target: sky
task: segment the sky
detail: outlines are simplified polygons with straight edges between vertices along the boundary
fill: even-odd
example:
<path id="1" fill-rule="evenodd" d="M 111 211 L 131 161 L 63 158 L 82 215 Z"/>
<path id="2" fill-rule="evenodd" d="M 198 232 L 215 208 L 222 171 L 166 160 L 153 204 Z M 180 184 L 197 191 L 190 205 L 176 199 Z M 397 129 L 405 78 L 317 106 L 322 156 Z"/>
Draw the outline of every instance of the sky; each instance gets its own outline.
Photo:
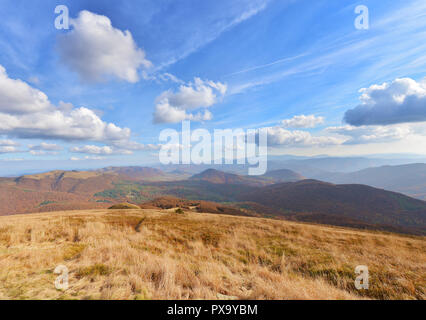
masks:
<path id="1" fill-rule="evenodd" d="M 158 162 L 160 132 L 168 128 L 180 130 L 183 120 L 190 120 L 192 129 L 268 129 L 268 153 L 272 155 L 288 154 L 303 156 L 351 156 L 406 153 L 426 155 L 426 2 L 422 0 L 347 1 L 343 0 L 180 0 L 107 1 L 89 0 L 56 1 L 46 0 L 0 0 L 0 174 L 60 167 L 64 169 L 100 167 L 108 165 L 144 165 Z M 67 30 L 63 10 L 54 11 L 57 6 L 67 7 L 69 17 Z"/>

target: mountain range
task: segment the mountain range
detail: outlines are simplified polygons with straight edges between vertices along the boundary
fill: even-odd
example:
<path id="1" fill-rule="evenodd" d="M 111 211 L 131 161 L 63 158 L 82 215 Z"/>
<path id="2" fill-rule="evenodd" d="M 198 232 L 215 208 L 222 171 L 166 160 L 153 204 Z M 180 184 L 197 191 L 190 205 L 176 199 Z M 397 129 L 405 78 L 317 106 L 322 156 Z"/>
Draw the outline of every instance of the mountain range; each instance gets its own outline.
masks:
<path id="1" fill-rule="evenodd" d="M 248 176 L 208 169 L 187 179 L 178 172 L 168 173 L 155 168 L 133 167 L 111 167 L 93 171 L 56 171 L 13 178 L 0 178 L 0 215 L 24 213 L 95 208 L 106 208 L 114 204 L 125 201 L 137 204 L 156 206 L 155 199 L 166 196 L 196 201 L 206 201 L 204 207 L 212 208 L 212 213 L 223 212 L 236 215 L 252 215 L 326 224 L 418 234 L 426 234 L 426 202 L 397 193 L 361 184 L 336 184 L 308 179 L 293 171 L 286 169 L 275 170 L 258 177 Z M 399 170 L 417 169 L 423 170 L 422 165 L 399 168 Z M 393 180 L 385 172 L 381 174 L 391 179 L 387 182 L 391 185 Z M 369 174 L 361 173 L 355 176 L 361 177 Z M 406 186 L 410 185 L 410 180 L 406 177 Z M 411 182 L 420 183 L 420 178 Z M 343 179 L 342 175 L 332 177 Z"/>
<path id="2" fill-rule="evenodd" d="M 351 183 L 364 184 L 397 192 L 403 193 L 410 196 L 424 200 L 426 200 L 426 164 L 422 163 L 417 163 L 415 164 L 411 164 L 395 166 L 384 166 L 364 169 L 359 171 L 348 173 L 330 173 L 316 176 L 321 180 L 339 184 L 346 183 Z"/>

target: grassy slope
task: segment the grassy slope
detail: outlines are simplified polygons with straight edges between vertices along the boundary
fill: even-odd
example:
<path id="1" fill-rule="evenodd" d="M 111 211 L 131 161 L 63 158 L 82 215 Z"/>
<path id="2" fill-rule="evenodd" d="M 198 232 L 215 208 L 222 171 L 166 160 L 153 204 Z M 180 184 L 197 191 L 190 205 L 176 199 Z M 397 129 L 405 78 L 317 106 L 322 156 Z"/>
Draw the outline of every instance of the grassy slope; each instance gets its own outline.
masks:
<path id="1" fill-rule="evenodd" d="M 94 210 L 0 217 L 0 298 L 19 299 L 35 298 L 42 299 L 217 299 L 218 293 L 245 299 L 348 299 L 369 298 L 392 299 L 425 299 L 426 255 L 426 238 L 403 236 L 255 218 L 202 214 L 190 212 L 180 215 L 170 210 Z M 65 264 L 70 269 L 70 288 L 65 292 L 56 291 L 53 284 L 56 277 L 52 271 L 59 264 Z M 362 264 L 370 268 L 370 290 L 358 292 L 354 287 L 355 267 Z"/>

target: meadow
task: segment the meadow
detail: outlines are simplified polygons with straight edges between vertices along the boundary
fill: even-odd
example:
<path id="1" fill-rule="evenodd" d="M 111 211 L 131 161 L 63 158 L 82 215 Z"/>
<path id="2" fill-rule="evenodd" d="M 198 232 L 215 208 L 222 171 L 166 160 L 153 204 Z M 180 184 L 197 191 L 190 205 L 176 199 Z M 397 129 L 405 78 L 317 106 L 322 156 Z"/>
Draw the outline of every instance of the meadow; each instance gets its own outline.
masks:
<path id="1" fill-rule="evenodd" d="M 141 210 L 91 210 L 45 213 L 0 217 L 0 299 L 266 299 L 426 299 L 426 242 L 424 237 L 411 236 L 258 218 L 207 214 L 185 211 L 147 209 Z M 370 277 L 369 290 L 357 290 L 354 285 L 355 269 L 359 265 L 368 265 Z M 64 291 L 56 289 L 54 283 L 57 276 L 53 270 L 59 265 L 65 265 L 69 270 L 69 288 Z"/>

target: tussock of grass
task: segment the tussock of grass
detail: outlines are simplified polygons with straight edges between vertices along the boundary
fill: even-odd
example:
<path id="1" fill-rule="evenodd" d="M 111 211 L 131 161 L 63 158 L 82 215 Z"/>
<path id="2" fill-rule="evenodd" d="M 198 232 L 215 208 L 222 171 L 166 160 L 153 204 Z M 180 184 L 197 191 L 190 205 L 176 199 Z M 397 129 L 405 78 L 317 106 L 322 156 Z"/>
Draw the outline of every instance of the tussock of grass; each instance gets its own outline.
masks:
<path id="1" fill-rule="evenodd" d="M 214 299 L 223 296 L 231 296 L 243 299 L 425 299 L 426 243 L 424 237 L 413 237 L 304 224 L 264 219 L 216 215 L 188 212 L 181 216 L 172 211 L 147 210 L 116 211 L 104 210 L 63 212 L 7 217 L 0 217 L 0 297 L 7 299 Z M 359 291 L 354 288 L 355 266 L 363 264 L 370 268 L 370 290 Z M 52 272 L 61 263 L 69 269 L 69 289 L 65 292 L 57 291 L 54 286 L 56 275 Z"/>
<path id="2" fill-rule="evenodd" d="M 112 271 L 109 267 L 103 264 L 97 264 L 87 267 L 78 269 L 76 273 L 77 278 L 91 277 L 100 276 L 105 276 L 109 275 Z"/>
<path id="3" fill-rule="evenodd" d="M 86 245 L 84 244 L 74 244 L 69 246 L 64 249 L 63 259 L 66 261 L 72 260 L 80 257 L 81 256 L 81 252 L 86 248 Z"/>

